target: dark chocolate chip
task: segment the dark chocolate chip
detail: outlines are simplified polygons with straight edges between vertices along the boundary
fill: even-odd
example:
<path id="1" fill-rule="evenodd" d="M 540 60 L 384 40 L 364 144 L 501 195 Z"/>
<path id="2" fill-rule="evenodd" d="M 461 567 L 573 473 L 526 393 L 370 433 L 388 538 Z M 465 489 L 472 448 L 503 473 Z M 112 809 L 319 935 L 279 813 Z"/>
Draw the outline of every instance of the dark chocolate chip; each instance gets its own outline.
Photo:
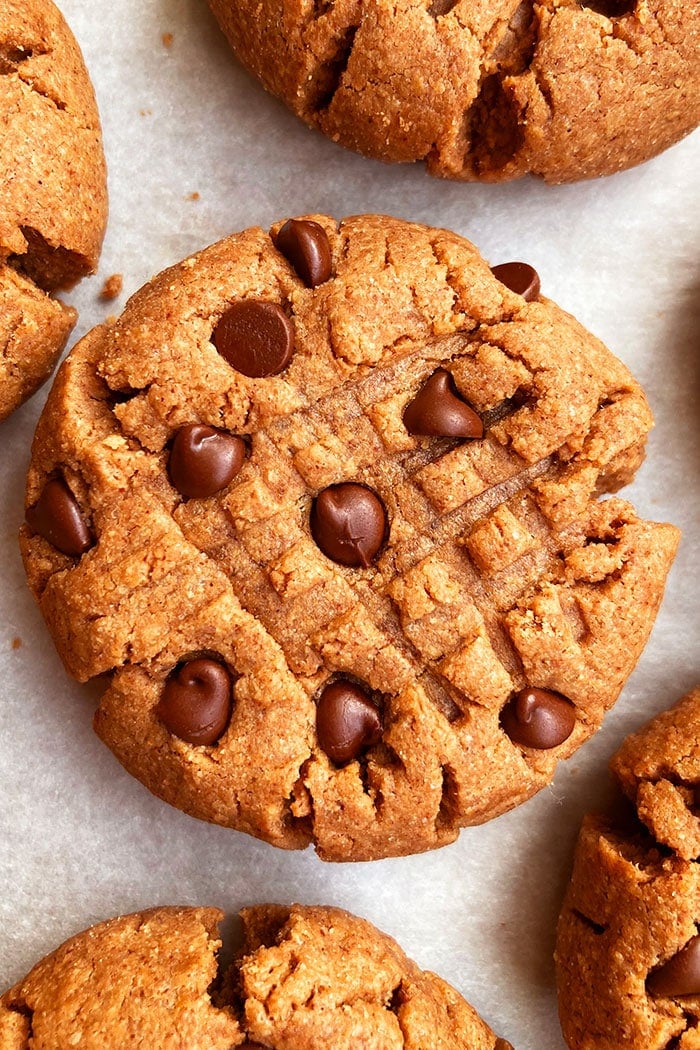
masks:
<path id="1" fill-rule="evenodd" d="M 540 279 L 538 273 L 531 265 L 520 262 L 508 262 L 492 267 L 492 274 L 512 291 L 529 301 L 536 299 L 540 292 Z"/>
<path id="2" fill-rule="evenodd" d="M 343 565 L 368 567 L 384 541 L 387 527 L 386 513 L 382 502 L 374 491 L 361 484 L 347 482 L 330 486 L 319 493 L 312 506 L 310 521 L 312 535 L 319 548 L 331 559 Z"/>
<path id="3" fill-rule="evenodd" d="M 41 536 L 63 553 L 70 556 L 80 556 L 94 544 L 92 534 L 85 521 L 75 498 L 63 479 L 54 477 L 46 483 L 36 504 L 26 511 L 26 520 L 30 528 Z"/>
<path id="4" fill-rule="evenodd" d="M 160 700 L 155 709 L 157 716 L 171 734 L 189 743 L 197 745 L 209 745 L 214 743 L 222 736 L 230 721 L 232 706 L 232 685 L 230 673 L 224 665 L 210 658 L 197 658 L 181 665 L 166 681 Z"/>
<path id="5" fill-rule="evenodd" d="M 673 998 L 700 994 L 700 935 L 696 935 L 675 955 L 662 965 L 651 973 L 647 979 L 646 986 L 649 993 L 657 997 Z"/>
<path id="6" fill-rule="evenodd" d="M 170 453 L 168 467 L 172 484 L 184 496 L 190 498 L 203 498 L 213 495 L 226 487 L 239 471 L 245 458 L 245 443 L 242 438 L 224 431 L 202 424 L 190 424 L 181 428 L 175 436 Z"/>
<path id="7" fill-rule="evenodd" d="M 221 356 L 235 369 L 248 377 L 259 378 L 275 375 L 283 371 L 291 360 L 294 348 L 294 326 L 278 303 L 255 300 L 239 300 L 231 305 L 220 319 L 212 335 L 213 342 Z"/>
<path id="8" fill-rule="evenodd" d="M 543 750 L 555 748 L 565 741 L 572 733 L 576 723 L 576 712 L 572 703 L 559 694 L 538 688 L 525 688 L 519 692 L 506 704 L 501 713 L 501 726 L 513 742 L 528 747 Z"/>
<path id="9" fill-rule="evenodd" d="M 348 680 L 338 679 L 326 686 L 320 695 L 317 706 L 316 726 L 319 745 L 333 762 L 342 765 L 357 758 L 370 747 L 379 742 L 382 734 L 382 722 L 379 710 L 362 688 Z"/>
<path id="10" fill-rule="evenodd" d="M 416 396 L 408 405 L 404 411 L 403 420 L 408 432 L 415 435 L 472 438 L 483 438 L 484 429 L 481 418 L 458 394 L 451 374 L 443 369 L 438 369 L 423 385 Z"/>
<path id="11" fill-rule="evenodd" d="M 332 272 L 332 257 L 329 239 L 323 227 L 311 220 L 289 219 L 279 230 L 275 239 L 275 245 L 293 267 L 300 278 L 309 287 L 314 288 L 328 280 Z"/>

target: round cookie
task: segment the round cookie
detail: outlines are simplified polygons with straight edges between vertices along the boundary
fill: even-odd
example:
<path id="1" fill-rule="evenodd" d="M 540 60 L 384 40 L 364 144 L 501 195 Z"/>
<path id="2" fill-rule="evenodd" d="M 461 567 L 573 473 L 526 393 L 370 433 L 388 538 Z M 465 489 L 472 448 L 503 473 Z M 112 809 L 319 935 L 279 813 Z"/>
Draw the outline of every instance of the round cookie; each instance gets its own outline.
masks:
<path id="1" fill-rule="evenodd" d="M 696 1050 L 700 1017 L 700 818 L 698 814 L 698 786 L 700 782 L 700 690 L 699 686 L 674 707 L 628 738 L 611 761 L 611 769 L 635 810 L 621 817 L 586 816 L 577 844 L 573 874 L 559 920 L 556 953 L 560 1018 L 567 1045 L 574 1050 Z"/>
<path id="2" fill-rule="evenodd" d="M 30 1038 L 34 1050 L 58 1050 L 79 1045 L 82 1050 L 119 1050 L 126 1045 L 152 1050 L 168 1050 L 188 1046 L 203 1050 L 274 1047 L 280 1050 L 313 1050 L 327 1046 L 342 1050 L 360 1047 L 395 1050 L 408 1046 L 421 1050 L 512 1050 L 511 1044 L 497 1037 L 458 992 L 433 973 L 419 970 L 392 939 L 364 921 L 336 908 L 263 905 L 243 910 L 243 947 L 227 975 L 218 971 L 216 955 L 221 945 L 216 928 L 223 915 L 215 909 L 163 907 L 104 922 L 74 937 L 34 967 L 28 975 L 0 998 L 0 1044 L 4 1050 L 24 1050 Z"/>
<path id="3" fill-rule="evenodd" d="M 48 378 L 77 318 L 74 310 L 51 297 L 52 292 L 70 287 L 96 267 L 106 221 L 106 176 L 99 121 L 92 88 L 76 41 L 51 0 L 0 0 L 0 261 L 0 420 L 4 419 Z"/>
<path id="4" fill-rule="evenodd" d="M 360 0 L 297 4 L 287 0 L 209 0 L 210 6 L 241 62 L 304 121 L 344 146 L 385 161 L 426 161 L 429 173 L 451 179 L 501 181 L 532 173 L 557 183 L 612 173 L 642 162 L 672 144 L 700 123 L 700 9 L 679 0 L 497 0 L 487 4 L 471 0 Z"/>
<path id="5" fill-rule="evenodd" d="M 628 502 L 595 498 L 629 481 L 641 460 L 651 417 L 644 395 L 626 368 L 572 318 L 537 294 L 536 274 L 527 266 L 496 270 L 528 295 L 527 299 L 499 280 L 471 244 L 454 234 L 375 215 L 335 221 L 320 216 L 233 235 L 164 272 L 133 297 L 116 323 L 97 328 L 76 346 L 57 376 L 35 436 L 21 541 L 28 578 L 67 670 L 80 680 L 110 675 L 94 727 L 127 769 L 162 798 L 196 816 L 237 828 L 289 849 L 314 844 L 324 859 L 364 859 L 418 852 L 452 841 L 461 826 L 483 822 L 523 801 L 550 781 L 556 765 L 593 733 L 629 676 L 651 628 L 679 535 L 672 526 L 639 521 Z"/>

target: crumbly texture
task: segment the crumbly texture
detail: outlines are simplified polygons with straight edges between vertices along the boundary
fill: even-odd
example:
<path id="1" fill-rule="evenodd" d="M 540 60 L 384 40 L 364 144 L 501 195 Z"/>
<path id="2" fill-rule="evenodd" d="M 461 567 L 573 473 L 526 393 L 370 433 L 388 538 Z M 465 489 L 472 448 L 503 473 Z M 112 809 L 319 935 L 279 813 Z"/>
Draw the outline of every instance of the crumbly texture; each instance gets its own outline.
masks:
<path id="1" fill-rule="evenodd" d="M 419 970 L 392 939 L 365 921 L 334 908 L 262 905 L 243 911 L 243 950 L 227 975 L 219 974 L 216 957 L 220 944 L 215 928 L 223 915 L 212 908 L 160 908 L 108 921 L 76 936 L 43 961 L 0 999 L 0 1046 L 5 1050 L 59 1050 L 78 1045 L 83 1050 L 119 1050 L 126 1045 L 152 1050 L 172 1050 L 186 1046 L 204 1050 L 231 1050 L 235 1047 L 280 1050 L 315 1050 L 322 1046 L 353 1050 L 359 1046 L 372 1050 L 512 1050 L 509 1043 L 497 1037 L 453 988 L 431 972 Z"/>
<path id="2" fill-rule="evenodd" d="M 700 781 L 700 686 L 675 706 L 625 741 L 610 765 L 625 792 L 635 804 L 639 820 L 594 816 L 585 818 L 576 849 L 573 874 L 559 920 L 556 955 L 560 1017 L 565 1038 L 571 1050 L 697 1050 L 700 1044 L 700 994 L 674 998 L 649 994 L 646 984 L 649 973 L 673 957 L 697 934 L 700 921 L 700 879 L 697 806 L 694 790 Z"/>
<path id="3" fill-rule="evenodd" d="M 106 222 L 106 177 L 98 115 L 92 89 L 78 46 L 52 0 L 0 0 L 0 255 L 0 420 L 30 396 L 50 374 L 75 322 L 76 312 L 50 296 L 56 290 L 70 287 L 81 277 L 95 269 Z"/>
<path id="4" fill-rule="evenodd" d="M 331 241 L 334 276 L 313 290 L 304 286 L 266 232 L 255 228 L 224 240 L 160 275 L 131 299 L 118 322 L 94 329 L 73 351 L 58 374 L 36 433 L 27 491 L 27 506 L 35 504 L 48 476 L 63 475 L 97 541 L 78 561 L 24 527 L 21 542 L 28 578 L 67 669 L 82 682 L 105 673 L 111 677 L 95 718 L 95 729 L 126 767 L 156 794 L 195 816 L 243 830 L 287 849 L 313 844 L 326 860 L 364 859 L 418 852 L 452 841 L 461 826 L 481 823 L 527 799 L 550 781 L 556 766 L 594 732 L 634 666 L 651 628 L 679 537 L 675 528 L 639 520 L 628 502 L 595 497 L 630 480 L 640 462 L 652 417 L 641 390 L 626 368 L 574 319 L 543 298 L 529 303 L 497 281 L 472 244 L 451 233 L 378 216 L 359 216 L 340 223 L 316 215 Z M 236 672 L 231 724 L 215 746 L 196 746 L 170 735 L 155 711 L 167 677 L 192 654 L 214 654 Z M 308 528 L 312 500 L 323 487 L 348 479 L 372 487 L 387 508 L 390 535 L 376 559 L 367 569 L 340 566 L 321 553 Z M 229 366 L 211 342 L 213 328 L 230 303 L 243 297 L 282 303 L 293 321 L 297 344 L 290 364 L 281 375 L 251 380 Z M 242 469 L 227 489 L 206 499 L 183 500 L 168 481 L 168 446 L 178 428 L 195 421 L 245 435 L 250 449 Z M 358 759 L 338 767 L 317 744 L 315 703 L 325 683 L 339 675 L 361 681 L 381 700 L 383 738 Z M 476 441 L 412 437 L 402 423 L 403 408 L 441 365 L 487 424 L 484 438 Z M 516 745 L 501 728 L 498 714 L 514 692 L 530 685 L 562 693 L 576 708 L 576 725 L 568 740 L 548 751 Z"/>
<path id="5" fill-rule="evenodd" d="M 532 172 L 554 183 L 608 174 L 638 164 L 669 146 L 700 123 L 700 8 L 680 0 L 440 0 L 261 0 L 208 0 L 240 61 L 301 118 L 344 146 L 386 161 L 425 160 L 431 174 L 454 179 L 502 181 Z"/>

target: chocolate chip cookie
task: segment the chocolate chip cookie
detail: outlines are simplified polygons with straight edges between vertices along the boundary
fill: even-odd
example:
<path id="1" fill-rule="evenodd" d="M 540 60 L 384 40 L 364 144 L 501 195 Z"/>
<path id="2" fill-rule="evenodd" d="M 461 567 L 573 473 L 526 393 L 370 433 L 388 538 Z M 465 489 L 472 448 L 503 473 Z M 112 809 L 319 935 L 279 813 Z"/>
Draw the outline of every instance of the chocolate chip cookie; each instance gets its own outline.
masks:
<path id="1" fill-rule="evenodd" d="M 286 0 L 209 0 L 210 6 L 241 62 L 303 120 L 343 146 L 386 161 L 425 161 L 431 174 L 452 179 L 502 181 L 534 172 L 553 184 L 612 173 L 642 162 L 672 144 L 700 123 L 700 7 L 675 0 L 495 0 L 487 4 L 469 0 L 320 0 L 298 4 Z"/>
<path id="2" fill-rule="evenodd" d="M 0 421 L 36 391 L 50 374 L 75 322 L 76 312 L 51 296 L 54 291 L 67 288 L 95 269 L 106 223 L 106 175 L 95 100 L 79 48 L 52 0 L 0 0 L 0 285 Z"/>
<path id="3" fill-rule="evenodd" d="M 549 782 L 557 765 L 593 733 L 629 676 L 651 628 L 679 536 L 672 526 L 641 521 L 626 501 L 596 497 L 629 481 L 641 460 L 651 417 L 644 395 L 626 368 L 593 336 L 539 293 L 537 274 L 525 263 L 490 268 L 470 243 L 451 233 L 380 216 L 359 216 L 340 223 L 320 215 L 233 235 L 158 276 L 131 299 L 119 320 L 95 329 L 75 348 L 57 376 L 35 438 L 21 542 L 28 578 L 67 669 L 80 680 L 109 675 L 94 727 L 126 768 L 162 798 L 200 818 L 238 828 L 284 848 L 315 846 L 325 859 L 367 859 L 431 849 L 454 839 L 461 826 L 480 823 L 520 803 Z"/>
<path id="4" fill-rule="evenodd" d="M 416 1050 L 512 1050 L 511 1044 L 497 1037 L 456 990 L 430 971 L 420 971 L 392 939 L 364 921 L 336 908 L 264 905 L 243 910 L 243 946 L 228 974 L 217 974 L 218 924 L 223 915 L 215 909 L 163 907 L 107 921 L 70 939 L 0 998 L 0 1044 L 4 1050 L 22 1050 L 29 1045 L 46 1050 L 79 1046 L 84 1050 L 120 1050 L 125 1046 L 159 1050 L 188 1046 L 202 1050 L 262 1049 L 313 1050 L 324 1046 L 352 1050 L 360 1046 L 392 1050 L 410 1046 Z"/>
<path id="5" fill-rule="evenodd" d="M 698 805 L 700 778 L 700 685 L 670 710 L 627 739 L 611 762 L 612 771 L 632 806 L 632 812 L 614 817 L 591 815 L 584 820 L 576 851 L 573 874 L 559 921 L 556 953 L 561 1024 L 568 1044 L 574 1050 L 692 1050 L 697 1047 L 700 1016 L 700 821 Z"/>

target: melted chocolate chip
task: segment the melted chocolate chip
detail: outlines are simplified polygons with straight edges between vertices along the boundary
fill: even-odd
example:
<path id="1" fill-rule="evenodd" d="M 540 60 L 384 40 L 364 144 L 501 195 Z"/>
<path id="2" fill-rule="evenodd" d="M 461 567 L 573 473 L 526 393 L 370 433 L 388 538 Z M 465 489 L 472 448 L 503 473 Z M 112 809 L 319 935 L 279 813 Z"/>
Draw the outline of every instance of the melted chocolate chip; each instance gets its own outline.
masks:
<path id="1" fill-rule="evenodd" d="M 672 998 L 700 994 L 700 935 L 696 935 L 675 955 L 648 976 L 646 984 L 647 989 L 652 996 Z"/>
<path id="2" fill-rule="evenodd" d="M 501 726 L 513 742 L 528 747 L 543 750 L 551 749 L 560 745 L 571 735 L 576 723 L 576 714 L 574 706 L 560 694 L 537 688 L 525 688 L 518 693 L 506 704 L 501 713 Z"/>
<path id="3" fill-rule="evenodd" d="M 481 418 L 458 394 L 451 374 L 443 369 L 439 369 L 426 381 L 416 396 L 404 410 L 403 421 L 409 433 L 422 436 L 477 438 L 483 437 L 484 430 Z"/>
<path id="4" fill-rule="evenodd" d="M 286 368 L 292 358 L 294 347 L 294 328 L 292 323 L 279 305 L 273 302 L 254 300 L 240 300 L 233 303 L 220 319 L 212 335 L 213 342 L 221 356 L 235 369 L 248 377 L 260 378 L 278 374 Z"/>
<path id="5" fill-rule="evenodd" d="M 275 239 L 275 245 L 293 267 L 302 281 L 309 287 L 314 288 L 328 280 L 332 272 L 332 257 L 329 239 L 324 229 L 317 223 L 311 220 L 289 219 L 279 230 Z"/>
<path id="6" fill-rule="evenodd" d="M 326 556 L 343 565 L 368 568 L 383 543 L 387 527 L 386 513 L 383 504 L 375 492 L 361 484 L 347 482 L 330 486 L 319 493 L 312 506 L 310 521 L 311 532 L 316 543 Z"/>
<path id="7" fill-rule="evenodd" d="M 333 762 L 342 765 L 357 758 L 370 747 L 379 742 L 382 734 L 382 722 L 379 710 L 363 689 L 348 680 L 338 679 L 326 686 L 319 697 L 317 708 L 316 726 L 319 745 Z"/>
<path id="8" fill-rule="evenodd" d="M 36 504 L 26 511 L 26 520 L 29 527 L 66 555 L 77 557 L 81 555 L 93 545 L 92 533 L 85 521 L 75 498 L 63 479 L 55 478 L 46 482 Z"/>
<path id="9" fill-rule="evenodd" d="M 208 658 L 199 658 L 183 664 L 167 679 L 160 700 L 155 709 L 157 716 L 171 734 L 189 743 L 197 745 L 209 745 L 215 743 L 222 735 L 229 724 L 232 708 L 232 685 L 230 673 L 223 664 Z"/>
<path id="10" fill-rule="evenodd" d="M 540 292 L 540 278 L 535 269 L 528 264 L 520 262 L 508 262 L 491 268 L 493 274 L 498 280 L 512 291 L 529 301 L 536 299 Z"/>
<path id="11" fill-rule="evenodd" d="M 203 424 L 190 424 L 181 428 L 175 436 L 170 453 L 168 467 L 173 486 L 184 496 L 190 498 L 204 498 L 212 495 L 226 487 L 239 471 L 245 458 L 245 443 L 242 438 Z"/>

